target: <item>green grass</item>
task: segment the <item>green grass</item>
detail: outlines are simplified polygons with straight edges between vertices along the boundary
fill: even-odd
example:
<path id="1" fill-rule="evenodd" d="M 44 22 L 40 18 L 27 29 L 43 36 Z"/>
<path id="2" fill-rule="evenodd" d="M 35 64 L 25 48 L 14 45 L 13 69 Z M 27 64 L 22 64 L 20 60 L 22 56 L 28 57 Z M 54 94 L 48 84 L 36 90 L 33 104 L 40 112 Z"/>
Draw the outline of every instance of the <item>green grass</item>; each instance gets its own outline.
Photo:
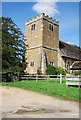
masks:
<path id="1" fill-rule="evenodd" d="M 81 89 L 81 87 L 79 90 L 79 87 L 77 87 L 71 86 L 73 87 L 67 86 L 66 87 L 65 82 L 60 84 L 59 81 L 52 81 L 38 80 L 38 82 L 37 82 L 34 80 L 28 80 L 30 81 L 26 80 L 22 80 L 24 81 L 10 82 L 8 82 L 2 83 L 2 86 L 11 86 L 21 88 L 27 90 L 29 90 L 41 93 L 46 94 L 50 96 L 61 97 L 59 98 L 74 100 L 79 100 L 80 99 L 81 101 L 81 95 L 79 95 L 79 93 Z"/>

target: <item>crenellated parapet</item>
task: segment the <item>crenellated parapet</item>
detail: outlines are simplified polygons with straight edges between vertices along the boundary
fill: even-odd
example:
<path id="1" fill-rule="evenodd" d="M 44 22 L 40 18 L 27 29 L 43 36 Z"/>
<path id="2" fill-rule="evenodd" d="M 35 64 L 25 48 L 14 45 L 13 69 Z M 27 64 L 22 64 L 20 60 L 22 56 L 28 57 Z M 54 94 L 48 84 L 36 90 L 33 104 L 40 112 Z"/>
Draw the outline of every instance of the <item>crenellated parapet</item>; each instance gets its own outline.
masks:
<path id="1" fill-rule="evenodd" d="M 45 19 L 50 22 L 59 26 L 59 21 L 56 21 L 58 20 L 51 18 L 53 17 L 50 17 L 46 14 L 44 13 L 39 14 L 38 16 L 31 18 L 33 19 L 27 20 L 25 24 L 27 25 L 32 23 L 40 19 Z"/>

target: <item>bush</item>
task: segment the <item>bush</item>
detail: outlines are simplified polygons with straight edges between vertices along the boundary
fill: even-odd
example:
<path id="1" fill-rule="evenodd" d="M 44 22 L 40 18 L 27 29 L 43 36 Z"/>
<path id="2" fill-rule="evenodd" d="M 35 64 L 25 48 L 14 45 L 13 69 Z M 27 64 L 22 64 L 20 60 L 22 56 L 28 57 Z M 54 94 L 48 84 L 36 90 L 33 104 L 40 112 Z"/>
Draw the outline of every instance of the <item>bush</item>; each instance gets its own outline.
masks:
<path id="1" fill-rule="evenodd" d="M 66 70 L 62 69 L 64 68 L 58 67 L 54 67 L 50 65 L 47 65 L 46 72 L 47 75 L 57 75 L 61 74 L 65 75 L 66 74 Z"/>
<path id="2" fill-rule="evenodd" d="M 19 78 L 19 72 L 12 71 L 8 69 L 6 69 L 2 71 L 2 82 L 8 82 L 17 81 Z"/>
<path id="3" fill-rule="evenodd" d="M 81 71 L 79 70 L 75 71 L 72 73 L 75 75 L 81 75 Z"/>
<path id="4" fill-rule="evenodd" d="M 60 67 L 56 67 L 57 73 L 58 74 L 66 75 L 67 71 L 64 69 Z"/>
<path id="5" fill-rule="evenodd" d="M 47 65 L 46 72 L 47 75 L 56 75 L 57 74 L 56 71 L 55 67 L 51 66 L 52 65 Z"/>

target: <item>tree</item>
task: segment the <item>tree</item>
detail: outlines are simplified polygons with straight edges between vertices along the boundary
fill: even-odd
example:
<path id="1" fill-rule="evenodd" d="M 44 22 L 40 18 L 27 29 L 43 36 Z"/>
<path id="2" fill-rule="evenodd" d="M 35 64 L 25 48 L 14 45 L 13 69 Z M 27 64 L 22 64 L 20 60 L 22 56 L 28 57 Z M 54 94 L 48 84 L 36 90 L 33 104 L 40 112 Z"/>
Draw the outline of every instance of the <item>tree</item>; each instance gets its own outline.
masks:
<path id="1" fill-rule="evenodd" d="M 2 69 L 4 70 L 8 69 L 12 71 L 24 71 L 23 66 L 26 65 L 26 61 L 24 56 L 25 50 L 24 36 L 20 29 L 20 27 L 19 29 L 15 23 L 14 23 L 12 19 L 7 17 L 8 18 L 2 17 Z M 23 63 L 23 59 L 24 57 L 24 61 Z"/>
<path id="2" fill-rule="evenodd" d="M 1 72 L 2 64 L 1 66 L 2 60 L 2 23 L 1 25 L 2 19 L 0 17 L 0 70 Z"/>

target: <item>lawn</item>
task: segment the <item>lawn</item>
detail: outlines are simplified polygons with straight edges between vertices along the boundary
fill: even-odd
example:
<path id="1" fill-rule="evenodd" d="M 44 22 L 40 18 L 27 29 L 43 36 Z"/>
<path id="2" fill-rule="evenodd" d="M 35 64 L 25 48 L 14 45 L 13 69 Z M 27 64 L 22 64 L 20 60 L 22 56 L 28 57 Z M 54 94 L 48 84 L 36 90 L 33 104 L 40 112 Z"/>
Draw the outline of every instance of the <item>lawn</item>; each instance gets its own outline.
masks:
<path id="1" fill-rule="evenodd" d="M 51 96 L 59 97 L 65 99 L 75 100 L 79 100 L 80 99 L 81 101 L 81 95 L 79 93 L 81 89 L 81 88 L 72 86 L 73 87 L 67 86 L 66 87 L 65 83 L 61 83 L 60 85 L 59 81 L 53 81 L 39 80 L 37 82 L 34 80 L 22 80 L 24 81 L 10 82 L 6 82 L 2 83 L 2 86 L 11 86 L 21 88 L 27 90 L 29 90 L 45 94 Z"/>

